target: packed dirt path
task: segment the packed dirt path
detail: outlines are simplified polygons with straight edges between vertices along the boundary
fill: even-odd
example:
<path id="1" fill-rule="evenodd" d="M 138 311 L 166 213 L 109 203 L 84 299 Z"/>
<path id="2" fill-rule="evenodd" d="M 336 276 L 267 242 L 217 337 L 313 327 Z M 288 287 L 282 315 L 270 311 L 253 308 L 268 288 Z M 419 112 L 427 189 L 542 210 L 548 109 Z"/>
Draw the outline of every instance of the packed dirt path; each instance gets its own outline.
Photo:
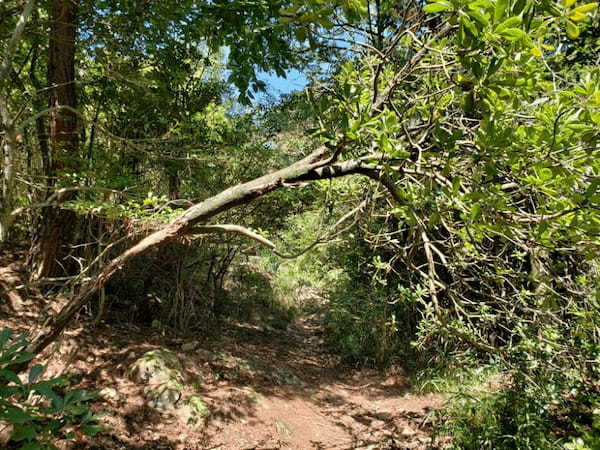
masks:
<path id="1" fill-rule="evenodd" d="M 425 431 L 428 423 L 427 412 L 439 404 L 435 396 L 414 396 L 407 394 L 406 379 L 397 373 L 385 375 L 373 370 L 356 371 L 342 366 L 324 350 L 323 336 L 317 317 L 299 319 L 287 332 L 272 336 L 267 346 L 264 338 L 258 337 L 255 344 L 250 339 L 238 346 L 242 356 L 250 354 L 271 367 L 270 378 L 250 386 L 257 394 L 251 408 L 243 409 L 239 420 L 227 420 L 210 424 L 208 431 L 215 426 L 215 438 L 211 439 L 212 448 L 233 449 L 269 448 L 320 449 L 390 449 L 430 447 L 431 440 Z M 208 393 L 208 398 L 221 399 L 224 392 L 218 389 Z M 238 398 L 238 386 L 228 386 L 231 400 Z"/>
<path id="2" fill-rule="evenodd" d="M 73 377 L 81 376 L 81 386 L 91 390 L 109 389 L 112 393 L 94 408 L 111 411 L 111 416 L 104 419 L 105 432 L 78 444 L 76 448 L 113 449 L 376 449 L 414 449 L 437 448 L 428 434 L 430 421 L 428 413 L 439 405 L 439 399 L 434 395 L 418 396 L 409 394 L 406 379 L 396 370 L 386 374 L 373 370 L 356 370 L 341 364 L 324 349 L 323 333 L 317 316 L 297 320 L 285 330 L 266 329 L 245 324 L 232 324 L 218 337 L 199 340 L 170 339 L 140 330 L 138 335 L 132 333 L 131 324 L 121 330 L 96 328 L 93 339 L 83 329 L 71 332 L 61 343 L 62 365 L 54 370 L 64 369 L 66 364 Z M 184 425 L 175 418 L 149 407 L 146 403 L 140 388 L 127 377 L 128 367 L 145 352 L 159 347 L 173 350 L 183 364 L 189 389 L 201 395 L 211 414 L 194 428 Z"/>

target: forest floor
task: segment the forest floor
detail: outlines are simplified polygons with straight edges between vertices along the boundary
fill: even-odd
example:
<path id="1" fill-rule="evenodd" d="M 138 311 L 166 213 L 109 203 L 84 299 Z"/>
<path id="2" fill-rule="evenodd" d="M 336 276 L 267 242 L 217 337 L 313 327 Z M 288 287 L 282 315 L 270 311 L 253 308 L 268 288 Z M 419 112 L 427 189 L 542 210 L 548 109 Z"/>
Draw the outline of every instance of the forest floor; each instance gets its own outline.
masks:
<path id="1" fill-rule="evenodd" d="M 111 413 L 102 420 L 104 431 L 93 437 L 81 437 L 79 442 L 65 448 L 114 449 L 334 449 L 417 449 L 438 448 L 431 436 L 431 412 L 440 406 L 440 397 L 433 395 L 413 395 L 400 367 L 385 372 L 369 369 L 357 369 L 343 365 L 326 350 L 320 317 L 315 314 L 297 319 L 284 330 L 241 323 L 232 323 L 222 328 L 220 333 L 211 337 L 178 337 L 130 324 L 112 325 L 102 322 L 96 326 L 89 322 L 81 322 L 77 328 L 68 330 L 52 348 L 46 376 L 65 372 L 77 388 L 106 393 L 93 402 L 92 409 Z M 194 426 L 184 425 L 179 419 L 149 406 L 144 397 L 143 387 L 131 380 L 129 368 L 148 351 L 164 347 L 175 353 L 182 364 L 187 390 L 201 396 L 208 407 L 208 416 Z M 27 297 L 20 314 L 4 312 L 0 318 L 0 327 L 28 328 L 38 320 L 34 312 L 42 303 Z"/>

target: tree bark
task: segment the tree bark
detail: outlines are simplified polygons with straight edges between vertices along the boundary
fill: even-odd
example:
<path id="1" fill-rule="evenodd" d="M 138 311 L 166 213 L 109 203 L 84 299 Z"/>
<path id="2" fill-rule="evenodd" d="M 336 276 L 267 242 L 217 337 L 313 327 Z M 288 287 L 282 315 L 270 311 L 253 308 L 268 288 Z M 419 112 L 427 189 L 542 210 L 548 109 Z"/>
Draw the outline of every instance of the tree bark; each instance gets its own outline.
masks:
<path id="1" fill-rule="evenodd" d="M 340 177 L 355 174 L 360 174 L 381 182 L 390 192 L 393 198 L 397 197 L 393 184 L 385 178 L 381 170 L 362 161 L 356 160 L 335 163 L 336 152 L 330 157 L 326 156 L 332 151 L 325 147 L 321 147 L 307 157 L 283 169 L 232 187 L 191 207 L 163 228 L 149 235 L 108 263 L 99 273 L 92 277 L 70 301 L 56 315 L 49 318 L 42 329 L 33 339 L 28 351 L 38 354 L 56 339 L 79 311 L 103 285 L 135 258 L 151 250 L 156 249 L 188 233 L 190 229 L 196 225 L 204 223 L 218 214 L 241 204 L 245 204 L 274 190 L 301 182 Z M 17 369 L 23 370 L 24 366 Z"/>
<path id="2" fill-rule="evenodd" d="M 75 60 L 78 0 L 52 0 L 51 9 L 51 27 L 48 58 L 48 102 L 50 110 L 49 127 L 49 141 L 52 160 L 47 174 L 48 188 L 54 186 L 59 180 L 60 172 L 76 171 L 79 145 L 78 126 L 78 119 L 74 111 L 77 106 L 75 83 Z M 56 262 L 61 259 L 61 248 L 68 230 L 68 224 L 73 220 L 73 214 L 56 207 L 46 207 L 42 213 L 42 219 L 33 252 L 35 278 L 41 278 L 58 274 Z"/>
<path id="3" fill-rule="evenodd" d="M 14 149 L 12 144 L 7 135 L 3 141 L 1 150 L 3 166 L 2 169 L 2 198 L 0 202 L 0 243 L 4 242 L 8 240 L 10 226 L 12 222 L 12 217 L 11 215 L 13 203 L 14 163 Z"/>
<path id="4" fill-rule="evenodd" d="M 0 120 L 4 133 L 0 154 L 3 162 L 0 205 L 0 242 L 7 240 L 12 222 L 12 209 L 14 201 L 14 168 L 17 149 L 17 137 L 14 128 L 15 124 L 9 111 L 8 96 L 4 97 L 0 90 Z M 32 14 L 35 0 L 28 0 L 17 20 L 15 28 L 7 44 L 3 58 L 0 62 L 0 86 L 4 86 L 5 82 L 12 70 L 13 58 L 24 33 L 25 27 Z"/>

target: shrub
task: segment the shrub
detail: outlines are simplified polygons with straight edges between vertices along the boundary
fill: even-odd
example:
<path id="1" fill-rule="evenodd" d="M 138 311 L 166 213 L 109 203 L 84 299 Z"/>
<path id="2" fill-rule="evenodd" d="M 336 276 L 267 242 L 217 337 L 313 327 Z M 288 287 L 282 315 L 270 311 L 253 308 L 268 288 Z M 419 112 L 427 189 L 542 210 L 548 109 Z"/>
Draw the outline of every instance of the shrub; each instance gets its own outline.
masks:
<path id="1" fill-rule="evenodd" d="M 328 307 L 325 317 L 325 323 L 327 334 L 327 340 L 331 348 L 344 360 L 351 363 L 380 366 L 389 364 L 400 358 L 413 361 L 414 357 L 410 343 L 414 327 L 414 310 L 417 296 L 402 287 L 395 297 L 391 296 L 389 292 L 385 293 L 373 290 L 369 293 L 361 291 L 352 296 L 340 297 L 331 301 Z"/>
<path id="2" fill-rule="evenodd" d="M 35 356 L 25 351 L 28 344 L 25 335 L 13 336 L 12 329 L 6 328 L 0 334 L 0 420 L 11 432 L 4 448 L 29 450 L 46 449 L 56 449 L 55 442 L 64 439 L 73 439 L 77 431 L 91 436 L 102 429 L 97 421 L 102 415 L 92 413 L 86 404 L 93 396 L 81 390 L 67 390 L 68 383 L 62 376 L 44 380 L 40 379 L 45 368 L 39 364 L 32 367 L 24 382 L 11 368 L 18 364 L 31 360 Z"/>

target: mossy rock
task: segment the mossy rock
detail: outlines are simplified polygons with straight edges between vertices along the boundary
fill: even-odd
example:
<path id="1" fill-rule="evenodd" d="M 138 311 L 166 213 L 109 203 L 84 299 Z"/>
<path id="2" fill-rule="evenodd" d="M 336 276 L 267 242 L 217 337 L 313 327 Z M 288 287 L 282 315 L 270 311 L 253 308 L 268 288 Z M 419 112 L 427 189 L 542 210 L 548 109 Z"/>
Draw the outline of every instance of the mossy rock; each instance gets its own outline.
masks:
<path id="1" fill-rule="evenodd" d="M 184 379 L 183 372 L 183 368 L 175 353 L 167 349 L 159 348 L 146 353 L 134 363 L 130 371 L 130 376 L 134 382 L 154 385 L 161 384 L 173 381 L 179 383 L 183 383 Z"/>

